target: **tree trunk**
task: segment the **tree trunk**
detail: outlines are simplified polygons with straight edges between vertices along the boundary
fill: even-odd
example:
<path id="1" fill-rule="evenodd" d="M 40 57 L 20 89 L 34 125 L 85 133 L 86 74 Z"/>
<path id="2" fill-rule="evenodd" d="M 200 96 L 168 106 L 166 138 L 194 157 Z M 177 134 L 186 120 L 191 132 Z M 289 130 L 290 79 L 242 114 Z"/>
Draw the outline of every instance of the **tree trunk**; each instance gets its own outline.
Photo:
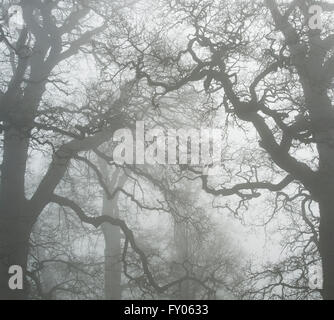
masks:
<path id="1" fill-rule="evenodd" d="M 317 192 L 318 192 L 317 196 L 319 204 L 320 216 L 320 232 L 319 236 L 320 246 L 320 254 L 322 259 L 323 275 L 323 288 L 322 295 L 325 300 L 334 300 L 334 197 L 333 193 L 334 187 L 334 150 L 333 146 L 334 140 L 334 129 L 327 129 L 317 135 L 318 141 L 318 148 L 320 159 L 319 174 L 320 172 L 320 185 Z M 332 119 L 328 114 L 328 118 Z"/>
<path id="2" fill-rule="evenodd" d="M 104 284 L 105 300 L 121 300 L 122 296 L 122 284 L 121 280 L 122 270 L 122 259 L 121 236 L 121 229 L 117 226 L 113 226 L 108 223 L 102 225 L 102 229 L 105 241 L 105 250 L 104 277 L 105 275 Z M 99 167 L 102 174 L 108 187 L 109 191 L 111 191 L 116 188 L 122 188 L 126 182 L 128 176 L 122 175 L 120 170 L 116 170 L 112 175 L 110 180 L 109 176 L 110 176 L 107 164 L 103 159 L 99 159 Z M 109 216 L 116 218 L 119 218 L 119 206 L 118 208 L 119 193 L 109 200 L 107 195 L 104 191 L 103 202 L 102 215 Z"/>
<path id="3" fill-rule="evenodd" d="M 313 61 L 309 66 L 311 75 L 312 73 L 315 81 L 311 82 L 306 77 L 303 81 L 306 103 L 310 114 L 311 124 L 319 155 L 319 178 L 314 182 L 312 194 L 319 204 L 320 216 L 320 228 L 319 232 L 320 250 L 320 255 L 322 260 L 323 274 L 323 288 L 322 295 L 325 300 L 334 300 L 334 193 L 333 195 L 334 187 L 334 113 L 331 100 L 327 92 L 327 86 L 320 80 L 323 74 L 319 74 L 321 63 L 315 54 Z"/>
<path id="4" fill-rule="evenodd" d="M 119 227 L 108 224 L 104 224 L 102 228 L 105 240 L 105 300 L 121 300 L 122 296 L 121 279 L 122 265 L 121 260 L 122 256 L 121 251 L 121 232 Z M 103 208 L 103 215 L 110 215 L 114 217 L 118 217 L 118 208 L 117 203 L 114 203 L 114 201 L 108 200 L 104 195 Z"/>
<path id="5" fill-rule="evenodd" d="M 27 298 L 28 289 L 26 283 L 22 290 L 10 290 L 8 283 L 10 276 L 8 272 L 10 266 L 16 265 L 22 267 L 24 276 L 27 267 L 27 263 L 29 246 L 29 238 L 33 223 L 33 216 L 29 213 L 28 204 L 24 194 L 24 181 L 28 148 L 28 138 L 22 137 L 22 133 L 14 128 L 11 128 L 5 131 L 3 161 L 1 168 L 0 210 L 0 299 L 23 299 Z"/>
<path id="6" fill-rule="evenodd" d="M 189 225 L 185 222 L 180 222 L 174 221 L 174 239 L 176 247 L 176 261 L 180 264 L 186 263 L 188 268 L 192 267 L 191 266 L 191 256 L 190 252 L 191 240 L 191 235 L 189 231 Z M 192 282 L 188 280 L 181 282 L 179 289 L 179 300 L 191 300 L 195 299 L 195 288 Z M 185 270 L 180 266 L 177 271 L 179 273 L 179 277 L 183 277 L 185 274 Z"/>
<path id="7" fill-rule="evenodd" d="M 27 262 L 29 250 L 29 238 L 31 230 L 32 221 L 22 216 L 11 215 L 10 218 L 1 217 L 0 224 L 0 241 L 1 245 L 0 250 L 0 300 L 23 300 L 28 298 L 29 288 L 26 279 Z M 20 289 L 12 290 L 9 286 L 9 278 L 14 275 L 9 274 L 9 268 L 12 266 L 18 266 L 22 268 L 23 274 L 23 287 L 21 291 Z"/>
<path id="8" fill-rule="evenodd" d="M 334 300 L 334 197 L 329 201 L 321 201 L 319 205 L 321 217 L 320 221 L 320 252 L 322 260 L 323 272 L 323 288 L 322 295 L 325 300 Z"/>

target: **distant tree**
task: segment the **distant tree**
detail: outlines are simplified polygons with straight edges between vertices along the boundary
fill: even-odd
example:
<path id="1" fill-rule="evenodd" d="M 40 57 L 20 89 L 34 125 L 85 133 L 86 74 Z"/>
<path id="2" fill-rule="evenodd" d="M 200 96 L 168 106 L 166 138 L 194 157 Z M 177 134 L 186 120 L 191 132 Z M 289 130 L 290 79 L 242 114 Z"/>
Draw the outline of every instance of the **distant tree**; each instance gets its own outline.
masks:
<path id="1" fill-rule="evenodd" d="M 106 300 L 122 300 L 122 258 L 121 235 L 121 231 L 120 227 L 110 225 L 107 223 L 102 226 L 105 243 L 105 251 L 104 255 L 105 259 L 104 275 L 105 297 Z M 108 187 L 111 190 L 119 188 L 123 189 L 125 182 L 126 184 L 127 177 L 122 170 L 117 169 L 110 175 L 107 164 L 104 160 L 100 159 L 99 164 L 100 171 L 106 179 Z M 104 191 L 103 202 L 102 215 L 106 216 L 109 215 L 115 218 L 121 218 L 119 212 L 119 194 L 110 200 Z"/>

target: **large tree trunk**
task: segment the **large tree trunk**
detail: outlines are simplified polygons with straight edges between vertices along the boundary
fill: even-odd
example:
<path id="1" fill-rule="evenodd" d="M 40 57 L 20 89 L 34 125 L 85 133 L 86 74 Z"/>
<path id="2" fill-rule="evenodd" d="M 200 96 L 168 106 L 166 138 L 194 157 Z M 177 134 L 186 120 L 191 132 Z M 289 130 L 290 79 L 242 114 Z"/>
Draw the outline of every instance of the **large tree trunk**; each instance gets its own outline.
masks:
<path id="1" fill-rule="evenodd" d="M 20 300 L 27 299 L 29 291 L 28 285 L 26 279 L 27 262 L 29 250 L 29 237 L 32 223 L 30 219 L 27 221 L 23 215 L 17 216 L 14 214 L 9 218 L 1 217 L 0 224 L 0 241 L 1 245 L 0 250 L 0 300 Z M 9 286 L 9 280 L 12 275 L 9 274 L 9 268 L 12 266 L 21 266 L 23 273 L 23 289 L 12 290 Z"/>
<path id="2" fill-rule="evenodd" d="M 322 259 L 323 273 L 323 298 L 326 300 L 334 300 L 334 193 L 333 195 L 334 187 L 334 150 L 333 146 L 334 138 L 334 131 L 330 129 L 320 135 L 321 142 L 318 143 L 318 147 L 320 158 L 320 165 L 319 169 L 321 185 L 318 191 L 319 193 L 317 196 L 319 202 L 320 218 L 320 254 Z"/>
<path id="3" fill-rule="evenodd" d="M 325 300 L 334 300 L 334 196 L 331 200 L 325 201 L 321 201 L 319 205 L 320 209 L 321 218 L 320 229 L 320 252 L 322 260 L 323 272 L 323 288 L 322 295 Z"/>
<path id="4" fill-rule="evenodd" d="M 121 300 L 122 295 L 121 280 L 122 265 L 121 260 L 122 257 L 121 252 L 121 231 L 119 227 L 108 224 L 104 224 L 102 227 L 103 232 L 105 241 L 105 262 L 104 266 L 105 272 L 105 283 L 104 281 L 105 289 L 105 300 Z M 118 219 L 119 213 L 117 201 L 112 200 L 108 200 L 106 195 L 104 195 L 103 204 L 102 215 L 112 216 Z"/>
<path id="5" fill-rule="evenodd" d="M 323 271 L 323 288 L 322 295 L 325 300 L 334 300 L 334 111 L 332 106 L 332 102 L 327 92 L 326 85 L 322 86 L 322 74 L 319 74 L 321 63 L 316 55 L 309 65 L 310 70 L 310 74 L 313 74 L 314 82 L 309 81 L 307 77 L 303 83 L 306 102 L 309 112 L 311 124 L 319 155 L 319 178 L 314 182 L 312 194 L 319 204 L 320 216 L 320 229 L 319 233 L 320 249 Z"/>
<path id="6" fill-rule="evenodd" d="M 10 266 L 17 265 L 23 268 L 24 276 L 27 267 L 27 263 L 29 244 L 29 238 L 33 223 L 33 216 L 30 214 L 24 192 L 24 180 L 28 148 L 28 139 L 21 136 L 21 132 L 13 128 L 6 130 L 4 138 L 4 146 L 3 161 L 1 169 L 0 209 L 0 299 L 23 299 L 27 298 L 28 289 L 25 283 L 23 290 L 11 290 L 8 283 L 10 276 L 8 273 Z"/>

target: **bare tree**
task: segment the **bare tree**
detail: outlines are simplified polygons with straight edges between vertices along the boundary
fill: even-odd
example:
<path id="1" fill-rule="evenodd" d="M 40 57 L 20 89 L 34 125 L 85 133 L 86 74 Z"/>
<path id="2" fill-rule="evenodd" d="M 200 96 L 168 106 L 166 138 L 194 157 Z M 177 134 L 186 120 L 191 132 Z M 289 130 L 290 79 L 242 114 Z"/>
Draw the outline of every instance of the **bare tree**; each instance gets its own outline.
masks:
<path id="1" fill-rule="evenodd" d="M 252 162 L 244 163 L 236 176 L 231 169 L 226 171 L 232 180 L 216 182 L 198 173 L 205 191 L 217 197 L 237 196 L 241 199 L 239 209 L 247 208 L 246 203 L 260 196 L 264 191 L 279 192 L 284 189 L 292 198 L 299 182 L 305 188 L 307 197 L 318 203 L 320 212 L 319 245 L 324 277 L 322 294 L 325 299 L 334 299 L 334 234 L 333 195 L 333 104 L 333 27 L 332 23 L 333 5 L 325 1 L 289 1 L 281 2 L 272 0 L 248 2 L 242 1 L 180 1 L 163 1 L 167 19 L 165 21 L 170 27 L 183 28 L 182 39 L 187 39 L 187 43 L 180 48 L 172 42 L 168 33 L 160 33 L 160 51 L 156 47 L 134 46 L 137 58 L 132 60 L 138 79 L 157 89 L 154 98 L 158 106 L 159 98 L 190 84 L 197 85 L 201 83 L 204 91 L 216 101 L 217 109 L 224 110 L 227 120 L 224 124 L 237 126 L 240 135 L 253 146 L 260 157 L 253 157 Z M 323 10 L 323 29 L 312 26 L 310 6 L 319 4 Z M 308 199 L 301 195 L 300 201 Z M 246 171 L 246 166 L 252 169 Z"/>
<path id="2" fill-rule="evenodd" d="M 87 51 L 92 39 L 108 27 L 108 22 L 120 7 L 116 2 L 109 4 L 107 0 L 101 13 L 99 9 L 101 1 L 38 1 L 32 0 L 18 3 L 22 9 L 24 24 L 17 37 L 11 37 L 8 28 L 8 7 L 11 3 L 3 2 L 1 9 L 4 23 L 0 25 L 2 57 L 6 74 L 1 84 L 0 109 L 1 130 L 3 134 L 3 144 L 1 173 L 0 210 L 0 255 L 1 259 L 0 270 L 0 298 L 26 298 L 27 290 L 8 290 L 8 268 L 12 265 L 20 265 L 25 273 L 27 262 L 29 237 L 36 220 L 46 206 L 51 202 L 55 189 L 63 177 L 73 157 L 79 153 L 98 146 L 109 138 L 116 129 L 121 126 L 122 120 L 116 117 L 117 112 L 103 115 L 95 114 L 95 121 L 86 117 L 83 123 L 77 122 L 77 127 L 69 125 L 68 116 L 83 113 L 68 106 L 61 106 L 56 113 L 46 107 L 48 103 L 43 99 L 52 86 L 66 92 L 66 81 L 61 75 L 60 65 L 81 51 Z M 25 179 L 29 150 L 34 145 L 49 145 L 56 150 L 47 172 L 30 199 L 26 198 Z M 63 142 L 54 146 L 47 135 L 51 133 L 61 135 Z M 126 102 L 122 96 L 118 102 L 118 107 Z"/>

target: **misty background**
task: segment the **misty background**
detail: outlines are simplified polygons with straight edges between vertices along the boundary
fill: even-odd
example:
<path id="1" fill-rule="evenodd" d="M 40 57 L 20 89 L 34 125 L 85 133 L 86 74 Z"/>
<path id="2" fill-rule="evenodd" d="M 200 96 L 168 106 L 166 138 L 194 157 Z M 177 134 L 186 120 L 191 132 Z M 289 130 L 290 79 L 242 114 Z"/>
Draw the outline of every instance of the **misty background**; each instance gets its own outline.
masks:
<path id="1" fill-rule="evenodd" d="M 332 190 L 334 186 L 333 113 L 334 44 L 333 29 L 334 1 L 311 1 L 153 0 L 51 1 L 33 0 L 19 1 L 1 0 L 0 5 L 0 152 L 1 162 L 0 217 L 0 299 L 178 299 L 182 300 L 231 299 L 334 299 L 334 219 Z M 144 121 L 146 128 L 183 129 L 217 128 L 222 130 L 222 161 L 217 171 L 208 177 L 198 165 L 154 165 L 116 164 L 112 152 L 118 145 L 112 138 L 117 129 L 128 128 L 134 132 L 137 121 Z M 10 290 L 8 269 L 12 264 L 23 268 L 23 289 Z M 309 25 L 315 13 L 308 10 L 313 4 L 321 7 L 321 27 Z"/>

